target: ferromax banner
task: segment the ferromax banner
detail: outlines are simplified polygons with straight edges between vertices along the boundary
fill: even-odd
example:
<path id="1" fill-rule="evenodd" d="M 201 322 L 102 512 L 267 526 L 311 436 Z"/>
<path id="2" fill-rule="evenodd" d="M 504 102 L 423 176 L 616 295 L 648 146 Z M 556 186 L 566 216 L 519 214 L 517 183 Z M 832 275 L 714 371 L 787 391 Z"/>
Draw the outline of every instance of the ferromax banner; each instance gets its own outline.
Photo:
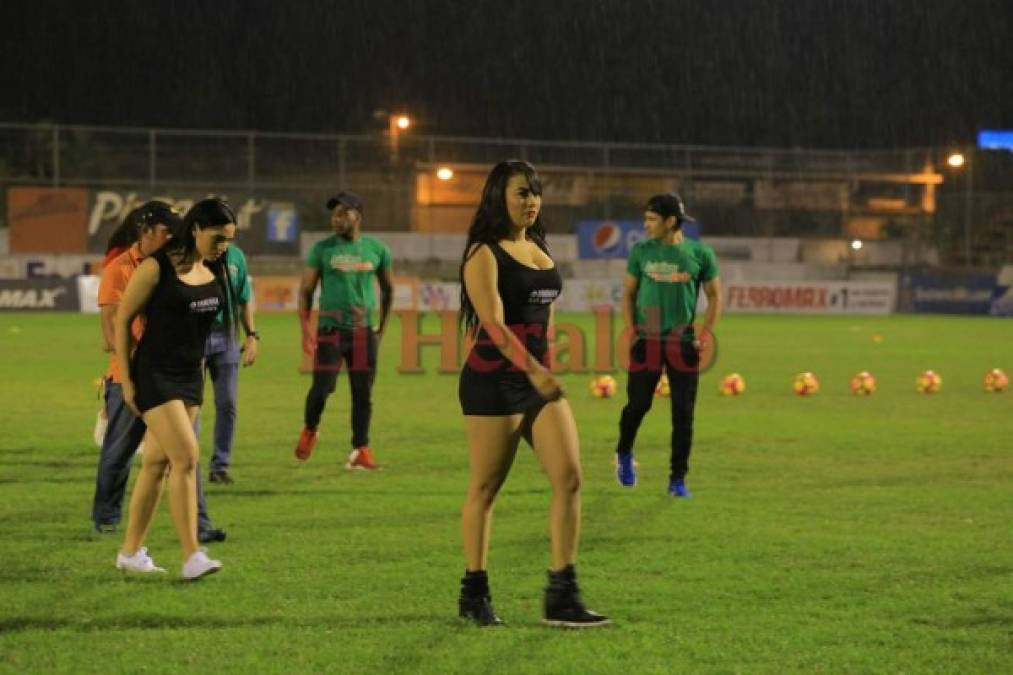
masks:
<path id="1" fill-rule="evenodd" d="M 625 259 L 634 245 L 646 236 L 643 221 L 626 220 L 618 221 L 592 220 L 579 222 L 577 226 L 578 238 L 578 254 L 581 259 Z M 699 239 L 699 228 L 696 222 L 687 222 L 683 224 L 683 232 L 688 238 Z"/>
<path id="2" fill-rule="evenodd" d="M 79 311 L 79 301 L 77 283 L 76 279 L 44 278 L 42 279 L 0 280 L 0 312 Z"/>

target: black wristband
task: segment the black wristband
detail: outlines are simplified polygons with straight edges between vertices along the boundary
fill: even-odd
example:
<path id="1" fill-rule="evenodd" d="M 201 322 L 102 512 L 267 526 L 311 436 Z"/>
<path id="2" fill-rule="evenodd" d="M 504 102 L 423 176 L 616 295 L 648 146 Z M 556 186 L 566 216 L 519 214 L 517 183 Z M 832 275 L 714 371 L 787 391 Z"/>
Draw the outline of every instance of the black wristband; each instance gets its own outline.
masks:
<path id="1" fill-rule="evenodd" d="M 261 339 L 260 336 L 259 332 L 254 330 L 255 331 L 248 331 L 247 334 L 247 338 L 251 337 L 259 341 Z"/>

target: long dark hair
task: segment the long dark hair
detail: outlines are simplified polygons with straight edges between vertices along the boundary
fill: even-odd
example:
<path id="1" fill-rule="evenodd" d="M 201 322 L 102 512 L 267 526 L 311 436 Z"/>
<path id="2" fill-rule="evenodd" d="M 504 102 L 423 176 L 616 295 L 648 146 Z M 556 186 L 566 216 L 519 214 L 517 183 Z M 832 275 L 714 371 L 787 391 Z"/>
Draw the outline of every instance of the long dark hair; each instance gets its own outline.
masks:
<path id="1" fill-rule="evenodd" d="M 500 162 L 493 167 L 484 185 L 479 206 L 469 229 L 459 273 L 461 288 L 461 306 L 459 319 L 466 332 L 473 333 L 477 331 L 480 322 L 467 293 L 464 278 L 464 266 L 480 244 L 492 245 L 506 238 L 510 232 L 511 224 L 506 204 L 506 186 L 512 176 L 524 175 L 533 194 L 542 195 L 542 182 L 534 166 L 523 160 L 509 159 Z M 540 248 L 549 254 L 540 212 L 535 221 L 526 231 L 529 238 Z"/>
<path id="2" fill-rule="evenodd" d="M 185 270 L 192 266 L 197 256 L 195 229 L 200 230 L 223 227 L 229 224 L 236 224 L 237 220 L 234 211 L 225 201 L 217 198 L 209 198 L 196 202 L 183 217 L 180 229 L 166 245 L 163 249 L 173 264 Z M 232 335 L 239 322 L 238 306 L 235 296 L 227 259 L 228 250 L 215 261 L 206 260 L 205 264 L 214 275 L 226 300 L 227 311 L 223 312 L 226 330 Z"/>
<path id="3" fill-rule="evenodd" d="M 140 210 L 138 207 L 128 212 L 121 223 L 114 231 L 108 239 L 105 253 L 108 254 L 115 249 L 127 249 L 139 240 L 140 228 L 138 217 Z"/>

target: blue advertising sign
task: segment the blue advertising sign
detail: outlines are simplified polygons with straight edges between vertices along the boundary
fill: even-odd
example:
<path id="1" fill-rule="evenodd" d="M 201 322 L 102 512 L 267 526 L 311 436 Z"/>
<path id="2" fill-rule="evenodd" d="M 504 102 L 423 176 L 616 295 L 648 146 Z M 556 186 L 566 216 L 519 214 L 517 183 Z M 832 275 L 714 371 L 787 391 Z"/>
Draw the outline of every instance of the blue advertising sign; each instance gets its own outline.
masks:
<path id="1" fill-rule="evenodd" d="M 980 130 L 978 136 L 978 147 L 982 149 L 1003 150 L 1013 150 L 1013 130 Z"/>
<path id="2" fill-rule="evenodd" d="M 266 212 L 266 240 L 270 242 L 295 242 L 297 237 L 298 216 L 294 205 L 274 204 Z"/>
<path id="3" fill-rule="evenodd" d="M 643 221 L 638 220 L 608 221 L 594 220 L 579 222 L 577 226 L 578 236 L 578 254 L 581 259 L 625 259 L 634 245 L 645 237 Z M 687 222 L 682 225 L 686 237 L 699 239 L 699 225 L 695 222 Z"/>
<path id="4" fill-rule="evenodd" d="M 986 315 L 990 313 L 996 293 L 996 278 L 995 274 L 969 273 L 960 274 L 906 274 L 901 277 L 899 295 L 900 309 L 922 313 L 973 314 Z"/>

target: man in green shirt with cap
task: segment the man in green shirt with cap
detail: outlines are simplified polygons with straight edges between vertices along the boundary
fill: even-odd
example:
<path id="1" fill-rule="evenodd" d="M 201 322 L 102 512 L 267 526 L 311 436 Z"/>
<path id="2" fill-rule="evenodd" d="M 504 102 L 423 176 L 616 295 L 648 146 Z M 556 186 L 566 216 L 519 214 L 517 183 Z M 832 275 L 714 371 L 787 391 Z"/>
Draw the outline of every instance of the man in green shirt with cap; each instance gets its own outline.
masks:
<path id="1" fill-rule="evenodd" d="M 673 192 L 653 196 L 647 203 L 644 221 L 646 238 L 634 245 L 629 255 L 622 302 L 624 322 L 632 334 L 627 392 L 628 402 L 621 414 L 619 440 L 617 446 L 617 478 L 622 487 L 636 486 L 636 469 L 633 459 L 633 445 L 642 420 L 651 407 L 655 389 L 664 369 L 670 382 L 672 423 L 669 494 L 675 497 L 690 497 L 685 483 L 692 440 L 694 410 L 699 378 L 700 353 L 707 348 L 721 310 L 720 284 L 716 257 L 712 248 L 686 237 L 681 228 L 688 219 L 682 199 Z M 697 298 L 701 286 L 706 294 L 708 305 L 701 330 L 694 329 Z"/>
<path id="2" fill-rule="evenodd" d="M 352 428 L 351 449 L 345 468 L 378 469 L 369 446 L 369 427 L 371 415 L 371 391 L 375 376 L 378 344 L 386 326 L 392 302 L 391 252 L 381 241 L 361 234 L 363 202 L 354 192 L 342 191 L 327 202 L 334 234 L 314 245 L 308 256 L 300 288 L 299 305 L 304 351 L 314 353 L 313 382 L 306 399 L 303 429 L 294 453 L 300 461 L 308 460 L 316 443 L 320 421 L 327 398 L 335 389 L 338 373 L 343 363 L 348 373 L 352 399 Z M 321 285 L 319 318 L 315 337 L 312 332 L 310 319 L 313 297 L 317 284 Z M 374 279 L 378 284 L 381 296 L 379 323 L 374 330 L 372 320 L 375 307 Z"/>

